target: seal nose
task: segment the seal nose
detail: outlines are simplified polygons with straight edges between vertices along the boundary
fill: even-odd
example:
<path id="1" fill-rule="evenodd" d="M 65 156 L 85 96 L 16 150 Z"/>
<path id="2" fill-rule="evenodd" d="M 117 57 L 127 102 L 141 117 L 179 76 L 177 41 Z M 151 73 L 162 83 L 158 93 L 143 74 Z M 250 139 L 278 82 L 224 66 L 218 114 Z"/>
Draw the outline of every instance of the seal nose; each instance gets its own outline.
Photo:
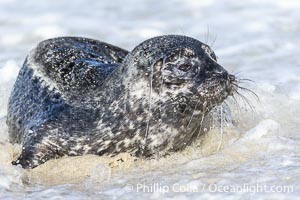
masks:
<path id="1" fill-rule="evenodd" d="M 225 70 L 222 74 L 222 78 L 227 79 L 228 79 L 228 72 L 226 71 Z"/>
<path id="2" fill-rule="evenodd" d="M 229 73 L 228 78 L 231 83 L 235 81 L 235 76 L 230 74 Z"/>

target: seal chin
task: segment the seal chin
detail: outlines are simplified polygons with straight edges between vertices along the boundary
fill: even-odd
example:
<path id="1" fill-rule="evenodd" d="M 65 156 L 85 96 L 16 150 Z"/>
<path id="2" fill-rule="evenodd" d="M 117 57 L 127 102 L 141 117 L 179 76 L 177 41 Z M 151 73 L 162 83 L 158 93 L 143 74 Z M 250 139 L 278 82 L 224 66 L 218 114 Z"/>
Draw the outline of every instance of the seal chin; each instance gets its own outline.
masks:
<path id="1" fill-rule="evenodd" d="M 227 72 L 222 75 L 222 77 L 218 76 L 215 77 L 207 80 L 211 80 L 203 83 L 198 86 L 197 91 L 197 99 L 200 99 L 202 103 L 204 108 L 207 110 L 209 110 L 215 106 L 220 104 L 225 100 L 226 100 L 228 96 L 233 96 L 236 92 L 238 88 L 237 81 L 234 75 L 228 74 Z"/>
<path id="2" fill-rule="evenodd" d="M 229 76 L 228 74 L 227 84 L 228 96 L 232 96 L 236 93 L 238 89 L 238 85 L 237 80 L 235 76 L 230 74 Z"/>

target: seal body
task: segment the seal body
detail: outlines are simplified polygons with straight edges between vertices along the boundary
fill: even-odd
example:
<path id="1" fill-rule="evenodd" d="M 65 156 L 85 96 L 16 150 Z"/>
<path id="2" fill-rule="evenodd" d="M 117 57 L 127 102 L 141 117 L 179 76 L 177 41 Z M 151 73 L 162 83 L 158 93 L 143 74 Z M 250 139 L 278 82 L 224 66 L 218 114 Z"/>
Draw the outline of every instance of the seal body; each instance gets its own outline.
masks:
<path id="1" fill-rule="evenodd" d="M 47 40 L 42 42 L 29 53 L 17 79 L 9 101 L 7 121 L 11 143 L 21 143 L 23 148 L 20 157 L 12 164 L 20 164 L 25 168 L 33 168 L 51 159 L 63 156 L 73 156 L 86 154 L 113 155 L 123 152 L 128 152 L 136 156 L 148 157 L 165 155 L 170 152 L 181 150 L 191 143 L 201 132 L 202 121 L 205 116 L 212 108 L 221 103 L 236 90 L 235 78 L 217 63 L 215 54 L 208 46 L 190 37 L 174 35 L 168 35 L 149 39 L 139 45 L 130 52 L 109 44 L 86 38 L 66 37 Z"/>

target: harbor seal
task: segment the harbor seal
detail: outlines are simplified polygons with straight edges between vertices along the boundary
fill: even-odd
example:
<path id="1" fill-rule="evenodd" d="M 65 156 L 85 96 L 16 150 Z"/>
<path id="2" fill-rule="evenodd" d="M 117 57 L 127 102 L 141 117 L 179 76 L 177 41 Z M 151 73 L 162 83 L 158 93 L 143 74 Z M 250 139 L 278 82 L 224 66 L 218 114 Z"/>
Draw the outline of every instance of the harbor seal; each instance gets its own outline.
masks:
<path id="1" fill-rule="evenodd" d="M 155 157 L 182 150 L 193 142 L 201 132 L 202 121 L 205 116 L 211 109 L 220 104 L 229 96 L 234 94 L 237 89 L 236 78 L 228 73 L 222 66 L 218 64 L 216 56 L 209 46 L 193 38 L 177 35 L 166 35 L 148 39 L 137 46 L 130 52 L 109 44 L 91 39 L 76 37 L 64 37 L 51 39 L 41 42 L 28 55 L 20 71 L 9 100 L 7 122 L 9 129 L 9 138 L 11 143 L 22 143 L 22 151 L 20 157 L 12 164 L 21 164 L 23 168 L 33 168 L 51 159 L 66 156 L 74 156 L 87 154 L 106 155 L 115 155 L 122 152 L 126 152 L 139 157 Z"/>

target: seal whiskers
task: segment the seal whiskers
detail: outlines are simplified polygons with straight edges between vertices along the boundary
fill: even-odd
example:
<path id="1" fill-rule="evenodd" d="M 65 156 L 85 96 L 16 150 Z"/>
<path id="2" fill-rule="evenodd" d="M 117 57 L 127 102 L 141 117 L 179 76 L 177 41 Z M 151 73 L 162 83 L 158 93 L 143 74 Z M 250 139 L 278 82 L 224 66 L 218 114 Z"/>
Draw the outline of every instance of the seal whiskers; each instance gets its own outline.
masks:
<path id="1" fill-rule="evenodd" d="M 141 154 L 143 154 L 146 144 L 148 136 L 150 129 L 149 131 L 150 122 L 152 115 L 152 91 L 153 75 L 153 65 L 154 64 L 150 65 L 150 72 L 149 89 L 149 95 L 148 99 L 149 97 L 148 104 L 148 116 L 146 130 L 143 143 L 142 142 L 142 147 Z"/>
<path id="2" fill-rule="evenodd" d="M 221 105 L 219 109 L 220 111 L 220 140 L 218 146 L 217 151 L 220 151 L 222 145 L 223 139 L 223 106 Z"/>
<path id="3" fill-rule="evenodd" d="M 196 109 L 200 102 L 200 101 L 199 99 L 195 106 L 193 110 L 192 114 L 188 123 L 186 126 L 187 128 L 189 126 L 194 116 Z"/>

